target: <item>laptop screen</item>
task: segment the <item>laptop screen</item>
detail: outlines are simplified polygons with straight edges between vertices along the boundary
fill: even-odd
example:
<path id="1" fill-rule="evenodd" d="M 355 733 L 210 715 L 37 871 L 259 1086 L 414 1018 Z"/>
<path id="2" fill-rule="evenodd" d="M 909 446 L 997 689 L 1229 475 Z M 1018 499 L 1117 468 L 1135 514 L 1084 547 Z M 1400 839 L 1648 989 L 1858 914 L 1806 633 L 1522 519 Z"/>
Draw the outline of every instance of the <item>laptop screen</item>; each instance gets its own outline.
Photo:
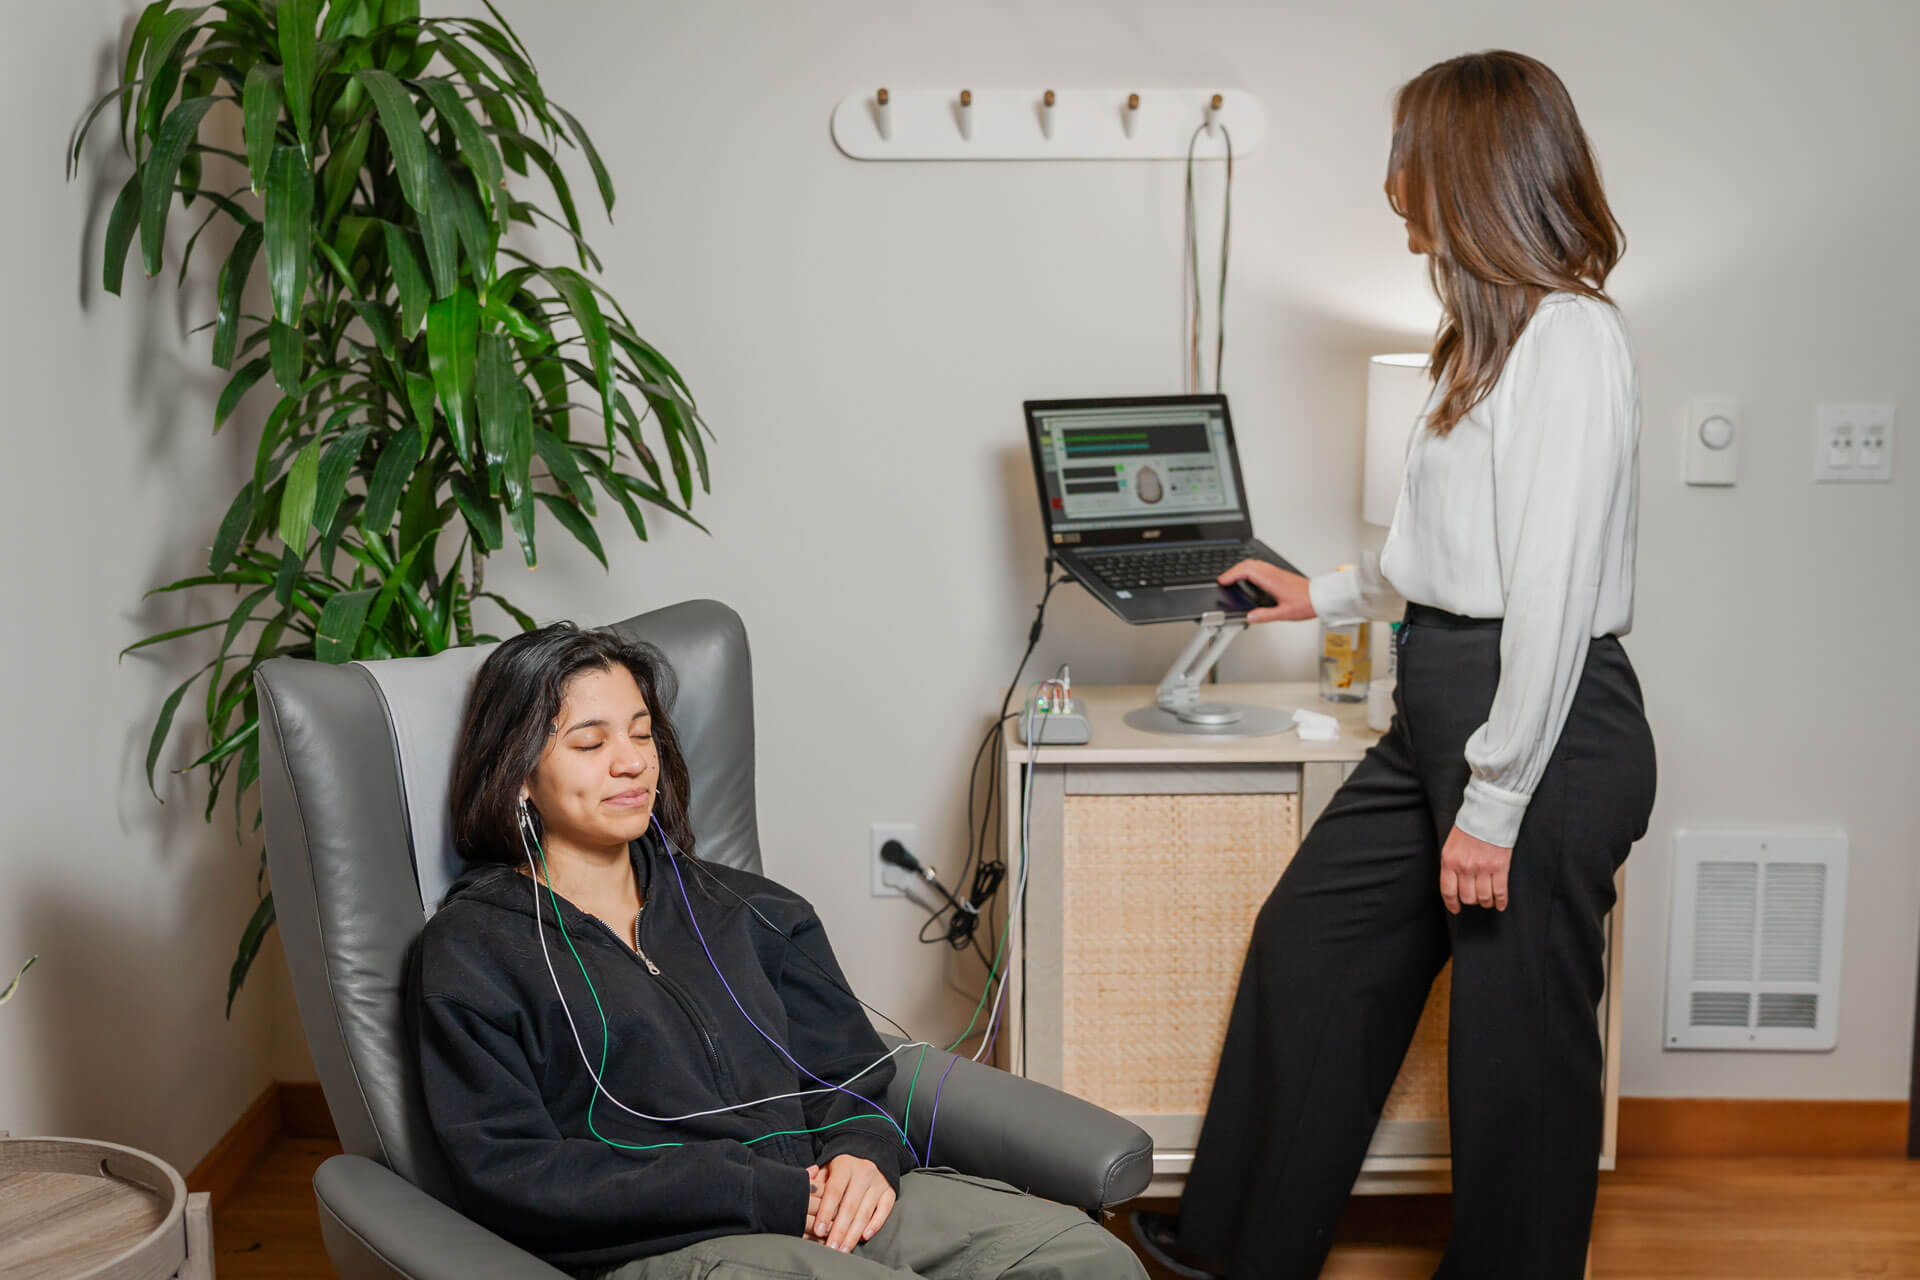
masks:
<path id="1" fill-rule="evenodd" d="M 1249 527 L 1226 402 L 1218 395 L 1099 401 L 1030 402 L 1026 405 L 1039 489 L 1050 540 L 1054 545 L 1130 543 L 1163 538 L 1174 540 L 1245 536 Z"/>

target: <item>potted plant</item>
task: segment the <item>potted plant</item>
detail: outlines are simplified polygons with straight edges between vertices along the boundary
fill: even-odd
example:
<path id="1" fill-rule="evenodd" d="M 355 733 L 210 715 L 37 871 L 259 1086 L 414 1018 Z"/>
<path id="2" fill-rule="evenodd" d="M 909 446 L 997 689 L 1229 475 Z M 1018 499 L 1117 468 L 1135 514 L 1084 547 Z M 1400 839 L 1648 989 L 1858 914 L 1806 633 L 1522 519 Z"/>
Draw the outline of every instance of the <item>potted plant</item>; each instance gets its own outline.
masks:
<path id="1" fill-rule="evenodd" d="M 224 787 L 243 837 L 261 822 L 245 805 L 259 777 L 254 669 L 278 654 L 332 662 L 423 654 L 492 637 L 474 609 L 483 600 L 521 628 L 534 625 L 524 612 L 484 585 L 485 558 L 511 539 L 532 566 L 543 518 L 607 562 L 593 519 L 609 501 L 643 540 L 647 507 L 690 521 L 695 482 L 709 486 L 702 423 L 685 380 L 587 271 L 598 271 L 559 154 L 573 148 L 583 157 L 610 218 L 615 190 L 585 128 L 547 95 L 526 47 L 490 3 L 493 20 L 422 17 L 418 0 L 226 0 L 185 8 L 156 0 L 136 20 L 118 83 L 76 125 L 68 160 L 71 177 L 90 128 L 116 125 L 132 167 L 105 226 L 104 287 L 116 295 L 135 239 L 147 275 L 159 273 L 175 208 L 199 218 L 180 252 L 179 281 L 215 222 L 234 235 L 219 272 L 209 343 L 212 364 L 231 373 L 212 415 L 215 432 L 236 422 L 242 398 L 258 386 L 270 406 L 250 451 L 255 463 L 215 531 L 205 570 L 154 590 L 221 592 L 222 616 L 140 639 L 128 652 L 216 630 L 218 649 L 161 703 L 146 756 L 149 785 L 184 696 L 203 680 L 208 744 L 186 768 L 207 771 L 209 822 Z M 546 265 L 508 241 L 519 228 L 544 224 L 566 236 L 579 267 Z M 227 1011 L 274 917 L 269 891 L 244 927 L 229 979 Z M 530 178 L 544 180 L 559 216 L 518 194 Z M 249 311 L 249 283 L 264 275 L 269 308 Z"/>

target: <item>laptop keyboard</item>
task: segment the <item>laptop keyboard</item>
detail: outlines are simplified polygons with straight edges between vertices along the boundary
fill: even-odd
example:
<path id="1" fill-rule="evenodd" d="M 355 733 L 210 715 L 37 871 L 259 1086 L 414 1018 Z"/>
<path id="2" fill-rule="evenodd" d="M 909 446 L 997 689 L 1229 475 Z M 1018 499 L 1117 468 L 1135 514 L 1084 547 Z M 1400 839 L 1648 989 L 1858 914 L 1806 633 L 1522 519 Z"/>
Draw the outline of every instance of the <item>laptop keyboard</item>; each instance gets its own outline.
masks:
<path id="1" fill-rule="evenodd" d="M 1244 559 L 1259 557 L 1252 547 L 1211 545 L 1198 547 L 1173 547 L 1091 553 L 1082 552 L 1080 559 L 1111 587 L 1117 590 L 1133 590 L 1214 582 L 1230 566 Z"/>

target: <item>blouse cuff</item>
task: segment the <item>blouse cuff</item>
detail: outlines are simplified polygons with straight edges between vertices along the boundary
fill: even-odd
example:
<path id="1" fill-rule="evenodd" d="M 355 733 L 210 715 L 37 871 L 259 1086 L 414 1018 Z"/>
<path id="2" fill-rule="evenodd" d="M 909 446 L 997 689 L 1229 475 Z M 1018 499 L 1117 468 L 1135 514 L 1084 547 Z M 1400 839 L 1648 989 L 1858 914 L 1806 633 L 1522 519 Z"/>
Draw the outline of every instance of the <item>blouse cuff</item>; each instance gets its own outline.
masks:
<path id="1" fill-rule="evenodd" d="M 1468 834 L 1495 846 L 1508 849 L 1513 849 L 1531 797 L 1499 788 L 1474 777 L 1467 783 L 1462 804 L 1456 815 L 1455 825 Z"/>
<path id="2" fill-rule="evenodd" d="M 1364 621 L 1366 617 L 1362 604 L 1357 569 L 1349 568 L 1311 577 L 1308 583 L 1309 597 L 1317 617 L 1333 625 Z"/>

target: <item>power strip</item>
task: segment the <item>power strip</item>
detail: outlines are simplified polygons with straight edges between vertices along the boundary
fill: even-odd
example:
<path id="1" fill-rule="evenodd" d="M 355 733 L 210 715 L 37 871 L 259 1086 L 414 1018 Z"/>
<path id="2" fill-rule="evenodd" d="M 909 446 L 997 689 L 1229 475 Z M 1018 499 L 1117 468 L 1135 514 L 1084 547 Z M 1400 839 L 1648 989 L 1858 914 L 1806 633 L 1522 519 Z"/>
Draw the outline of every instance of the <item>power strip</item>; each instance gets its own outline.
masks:
<path id="1" fill-rule="evenodd" d="M 1030 700 L 1015 722 L 1019 739 L 1023 744 L 1031 741 L 1044 745 L 1079 745 L 1091 741 L 1091 728 L 1082 702 L 1076 698 L 1068 699 L 1064 710 L 1058 709 L 1058 701 L 1054 700 L 1042 708 L 1037 698 Z M 1033 739 L 1028 738 L 1028 723 L 1033 724 Z"/>

